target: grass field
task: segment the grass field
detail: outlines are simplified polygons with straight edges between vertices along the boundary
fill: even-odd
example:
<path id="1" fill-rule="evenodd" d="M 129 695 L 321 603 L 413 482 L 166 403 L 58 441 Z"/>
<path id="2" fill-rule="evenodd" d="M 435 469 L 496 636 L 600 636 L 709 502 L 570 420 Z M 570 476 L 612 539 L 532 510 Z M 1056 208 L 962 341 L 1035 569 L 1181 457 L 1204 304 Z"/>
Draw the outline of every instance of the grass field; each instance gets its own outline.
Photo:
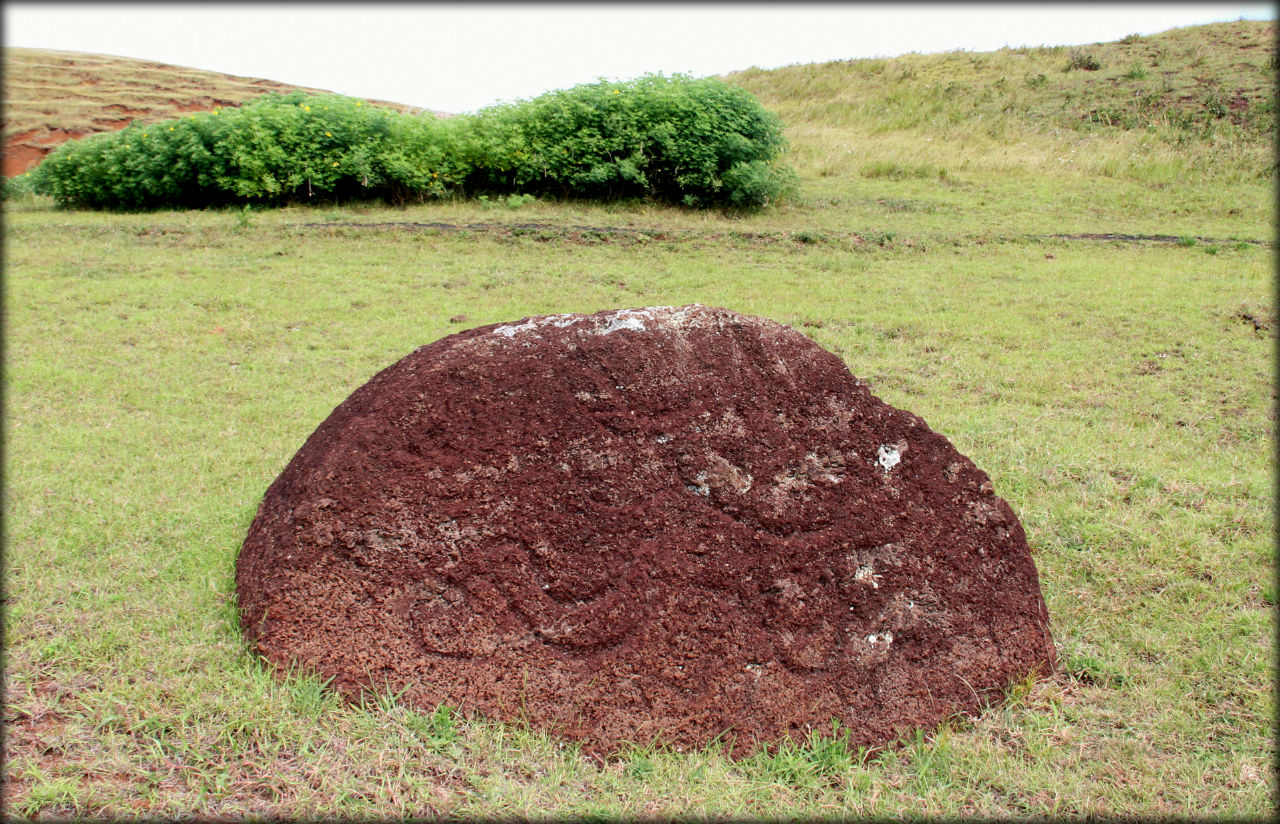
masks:
<path id="1" fill-rule="evenodd" d="M 113 215 L 58 211 L 40 198 L 7 203 L 5 214 L 5 812 L 16 817 L 103 816 L 876 816 L 1181 816 L 1262 818 L 1275 808 L 1274 458 L 1276 341 L 1273 153 L 1247 122 L 1167 134 L 1096 124 L 1083 132 L 1020 114 L 985 144 L 984 122 L 956 116 L 945 130 L 924 120 L 881 132 L 868 117 L 831 124 L 826 99 L 863 99 L 878 82 L 868 68 L 798 102 L 785 82 L 793 69 L 750 74 L 754 92 L 786 117 L 802 190 L 794 201 L 755 215 L 735 216 L 635 204 L 452 202 L 401 209 L 361 206 Z M 421 344 L 471 326 L 537 314 L 697 301 L 790 323 L 842 358 L 885 401 L 919 414 L 987 472 L 1026 526 L 1064 666 L 1052 679 L 1017 686 L 983 717 L 925 731 L 881 752 L 852 752 L 819 737 L 735 762 L 716 749 L 688 754 L 637 748 L 600 764 L 536 731 L 448 712 L 414 713 L 387 696 L 364 707 L 341 704 L 305 673 L 277 679 L 249 655 L 236 627 L 232 578 L 236 553 L 266 487 L 329 410 L 376 372 Z M 1203 65 L 1217 65 L 1230 28 L 1275 39 L 1273 24 L 1232 24 L 1174 33 L 1199 45 Z M 1067 81 L 1068 51 L 1030 50 Z M 923 97 L 939 56 L 912 56 Z M 981 75 L 952 74 L 976 90 Z"/>

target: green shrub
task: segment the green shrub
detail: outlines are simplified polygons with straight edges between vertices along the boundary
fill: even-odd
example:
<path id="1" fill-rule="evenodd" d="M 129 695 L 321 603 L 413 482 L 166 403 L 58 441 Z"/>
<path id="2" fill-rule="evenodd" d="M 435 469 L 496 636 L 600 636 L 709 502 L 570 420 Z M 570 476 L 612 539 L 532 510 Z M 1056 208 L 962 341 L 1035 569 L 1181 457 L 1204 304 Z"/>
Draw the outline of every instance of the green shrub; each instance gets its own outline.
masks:
<path id="1" fill-rule="evenodd" d="M 774 165 L 784 146 L 780 122 L 748 92 L 715 80 L 653 74 L 621 83 L 601 81 L 483 110 L 470 122 L 467 160 L 474 170 L 467 183 L 476 190 L 517 191 L 586 198 L 645 198 L 694 206 L 761 207 L 785 194 L 791 181 L 788 171 Z"/>
<path id="2" fill-rule="evenodd" d="M 1211 118 L 1216 119 L 1220 119 L 1229 115 L 1229 108 L 1226 102 L 1218 95 L 1217 90 L 1211 88 L 1206 93 L 1202 100 L 1203 111 Z"/>
<path id="3" fill-rule="evenodd" d="M 111 209 L 208 206 L 248 202 L 281 202 L 318 198 L 323 199 L 437 197 L 447 193 L 468 174 L 448 123 L 429 116 L 404 115 L 341 96 L 310 96 L 294 93 L 266 96 L 240 108 L 221 109 L 64 143 L 41 164 L 42 181 L 59 205 Z"/>
<path id="4" fill-rule="evenodd" d="M 1075 70 L 1096 71 L 1101 68 L 1101 63 L 1092 53 L 1075 50 L 1071 50 L 1069 62 L 1065 70 L 1068 71 Z"/>
<path id="5" fill-rule="evenodd" d="M 32 171 L 9 178 L 0 178 L 0 196 L 6 201 L 30 200 L 36 193 L 36 180 L 38 176 Z"/>
<path id="6" fill-rule="evenodd" d="M 41 164 L 40 185 L 62 206 L 123 210 L 382 198 L 397 201 L 443 197 L 462 190 L 510 195 L 508 206 L 516 209 L 538 195 L 591 198 L 645 198 L 694 206 L 760 208 L 787 194 L 795 185 L 794 172 L 775 163 L 784 146 L 780 122 L 747 91 L 716 81 L 649 75 L 626 83 L 598 82 L 448 120 L 399 113 L 340 96 L 270 95 L 238 108 L 221 109 L 64 143 Z"/>
<path id="7" fill-rule="evenodd" d="M 38 168 L 41 191 L 53 196 L 58 205 L 123 210 L 169 206 L 197 206 L 228 199 L 218 196 L 216 171 L 220 168 L 217 146 L 227 129 L 212 113 L 142 126 L 135 124 L 117 132 L 97 134 L 64 143 L 49 155 Z"/>

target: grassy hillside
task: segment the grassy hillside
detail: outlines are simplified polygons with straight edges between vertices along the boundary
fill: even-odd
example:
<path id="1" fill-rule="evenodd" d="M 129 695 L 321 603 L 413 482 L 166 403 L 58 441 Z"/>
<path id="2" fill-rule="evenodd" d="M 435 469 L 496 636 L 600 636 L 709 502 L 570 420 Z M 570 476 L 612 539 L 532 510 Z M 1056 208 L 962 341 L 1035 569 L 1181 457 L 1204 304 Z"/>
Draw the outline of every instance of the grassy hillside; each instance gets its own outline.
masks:
<path id="1" fill-rule="evenodd" d="M 943 180 L 969 172 L 997 175 L 1084 173 L 1147 182 L 1174 182 L 1191 173 L 1236 181 L 1273 176 L 1275 116 L 1275 22 L 1242 21 L 1178 29 L 1156 35 L 1082 47 L 1018 48 L 983 53 L 957 52 L 800 65 L 769 71 L 750 69 L 727 77 L 751 91 L 790 125 L 796 163 L 801 173 L 820 178 L 916 176 Z"/>
<path id="2" fill-rule="evenodd" d="M 802 185 L 794 201 L 749 215 L 650 204 L 461 199 L 396 208 L 371 204 L 128 214 L 63 211 L 36 197 L 5 201 L 5 810 L 11 817 L 677 817 L 1194 818 L 1260 820 L 1275 809 L 1275 502 L 1276 340 L 1271 50 L 1273 23 L 1232 23 L 1083 48 L 919 55 L 733 74 L 785 118 Z M 266 488 L 330 410 L 375 373 L 420 345 L 465 328 L 533 315 L 695 302 L 788 322 L 840 357 L 883 400 L 918 414 L 985 470 L 1025 526 L 1064 666 L 1051 679 L 1016 686 L 986 714 L 921 731 L 878 753 L 811 741 L 733 762 L 718 748 L 689 753 L 637 747 L 600 763 L 540 732 L 457 713 L 418 712 L 385 695 L 363 707 L 342 704 L 303 672 L 279 678 L 248 653 L 236 623 L 233 571 L 237 551 Z"/>
<path id="3" fill-rule="evenodd" d="M 328 93 L 317 89 L 121 57 L 40 49 L 4 48 L 4 176 L 10 177 L 32 168 L 61 141 L 95 132 L 122 128 L 133 121 L 148 122 L 170 118 L 187 112 L 212 110 L 216 106 L 237 106 L 266 93 L 300 90 L 316 93 Z M 379 101 L 369 101 L 405 111 L 422 111 L 417 108 Z"/>

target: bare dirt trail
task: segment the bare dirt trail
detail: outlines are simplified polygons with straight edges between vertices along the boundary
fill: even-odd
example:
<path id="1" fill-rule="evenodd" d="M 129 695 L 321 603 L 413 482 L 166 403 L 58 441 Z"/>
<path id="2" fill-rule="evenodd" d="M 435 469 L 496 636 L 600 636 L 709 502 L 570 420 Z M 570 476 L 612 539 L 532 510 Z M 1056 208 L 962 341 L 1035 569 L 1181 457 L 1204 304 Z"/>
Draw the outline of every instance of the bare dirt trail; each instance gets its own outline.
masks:
<path id="1" fill-rule="evenodd" d="M 395 221 L 364 222 L 354 221 L 327 221 L 292 224 L 296 228 L 349 228 L 451 233 L 467 232 L 503 237 L 531 237 L 535 240 L 561 239 L 578 242 L 631 242 L 651 240 L 721 240 L 727 238 L 764 244 L 783 243 L 806 245 L 830 240 L 847 242 L 856 246 L 890 244 L 882 237 L 852 232 L 746 231 L 724 230 L 700 230 L 650 227 L 627 227 L 539 222 L 470 222 L 466 223 Z M 1096 233 L 1056 233 L 993 238 L 997 240 L 1053 240 L 1169 244 L 1185 243 L 1188 237 L 1161 234 Z M 1198 237 L 1193 240 L 1203 244 L 1243 243 L 1262 246 L 1273 245 L 1273 241 L 1252 239 Z M 910 238 L 903 237 L 896 242 L 910 245 Z"/>

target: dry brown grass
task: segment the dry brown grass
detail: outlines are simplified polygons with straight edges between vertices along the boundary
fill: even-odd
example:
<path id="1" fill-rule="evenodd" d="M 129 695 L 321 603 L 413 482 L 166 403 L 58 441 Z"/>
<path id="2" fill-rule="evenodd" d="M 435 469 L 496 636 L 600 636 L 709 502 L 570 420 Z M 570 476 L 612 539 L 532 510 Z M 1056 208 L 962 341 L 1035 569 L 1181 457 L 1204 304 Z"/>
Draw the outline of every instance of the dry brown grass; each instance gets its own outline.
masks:
<path id="1" fill-rule="evenodd" d="M 46 154 L 63 141 L 96 132 L 121 129 L 135 120 L 145 123 L 168 119 L 188 112 L 212 110 L 216 106 L 238 106 L 264 94 L 302 91 L 325 95 L 330 91 L 116 56 L 38 49 L 4 48 L 4 176 L 10 177 L 34 167 Z M 368 102 L 408 112 L 421 112 L 419 108 L 374 99 Z"/>

